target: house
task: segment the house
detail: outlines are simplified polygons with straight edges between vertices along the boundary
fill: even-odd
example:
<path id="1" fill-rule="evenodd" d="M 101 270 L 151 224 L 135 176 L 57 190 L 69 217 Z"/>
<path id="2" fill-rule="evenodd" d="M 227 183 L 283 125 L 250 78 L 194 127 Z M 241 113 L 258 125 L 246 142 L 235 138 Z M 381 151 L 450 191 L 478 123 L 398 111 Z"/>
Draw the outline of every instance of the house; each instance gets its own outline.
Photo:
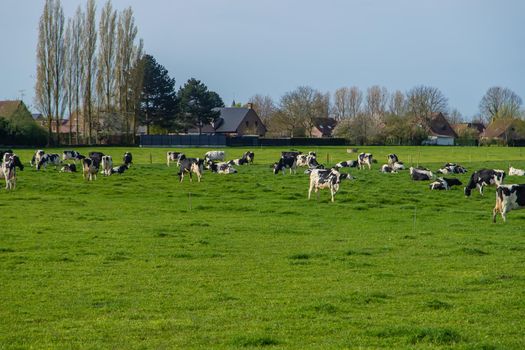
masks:
<path id="1" fill-rule="evenodd" d="M 332 133 L 337 124 L 336 120 L 332 118 L 317 118 L 313 120 L 313 122 L 314 126 L 312 128 L 310 133 L 311 137 L 318 138 L 328 137 L 332 137 Z"/>
<path id="2" fill-rule="evenodd" d="M 489 124 L 485 130 L 480 136 L 483 141 L 497 140 L 506 143 L 513 140 L 519 140 L 525 138 L 525 121 L 519 119 L 505 118 L 494 120 Z"/>
<path id="3" fill-rule="evenodd" d="M 19 100 L 6 100 L 4 101 L 0 101 L 0 117 L 1 117 L 15 123 L 22 122 L 20 123 L 29 122 L 34 122 L 32 115 L 27 108 L 23 101 Z"/>
<path id="4" fill-rule="evenodd" d="M 433 113 L 427 122 L 426 128 L 429 135 L 427 140 L 423 141 L 423 144 L 428 145 L 454 145 L 454 140 L 458 137 L 456 133 L 441 112 L 437 113 Z"/>
<path id="5" fill-rule="evenodd" d="M 468 122 L 466 123 L 459 123 L 451 125 L 454 130 L 458 136 L 459 137 L 466 137 L 471 136 L 477 139 L 479 138 L 481 134 L 485 131 L 486 127 L 483 123 L 473 122 Z"/>
<path id="6" fill-rule="evenodd" d="M 238 108 L 234 107 L 226 108 L 219 108 L 220 116 L 210 124 L 202 127 L 200 133 L 217 134 L 222 134 L 232 136 L 245 136 L 249 135 L 264 136 L 267 130 L 266 126 L 264 124 L 252 107 L 250 103 L 247 108 Z M 189 133 L 199 133 L 199 129 L 193 128 L 187 131 Z"/>

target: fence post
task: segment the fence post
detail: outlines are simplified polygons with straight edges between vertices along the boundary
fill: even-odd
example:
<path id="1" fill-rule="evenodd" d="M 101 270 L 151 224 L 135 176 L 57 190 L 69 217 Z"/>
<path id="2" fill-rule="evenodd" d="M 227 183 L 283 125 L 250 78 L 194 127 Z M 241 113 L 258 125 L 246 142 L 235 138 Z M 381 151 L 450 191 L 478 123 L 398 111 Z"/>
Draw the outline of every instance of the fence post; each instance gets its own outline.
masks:
<path id="1" fill-rule="evenodd" d="M 149 155 L 150 159 L 150 164 L 152 164 L 152 156 L 151 151 Z"/>

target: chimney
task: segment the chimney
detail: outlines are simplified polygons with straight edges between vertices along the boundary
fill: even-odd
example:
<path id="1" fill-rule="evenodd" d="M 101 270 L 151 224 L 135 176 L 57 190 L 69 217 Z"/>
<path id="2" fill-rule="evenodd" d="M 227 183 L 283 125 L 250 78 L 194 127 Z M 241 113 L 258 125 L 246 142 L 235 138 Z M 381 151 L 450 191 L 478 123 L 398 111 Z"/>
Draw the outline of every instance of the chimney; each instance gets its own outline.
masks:
<path id="1" fill-rule="evenodd" d="M 253 102 L 252 104 L 251 102 L 247 104 L 248 109 L 253 109 Z"/>

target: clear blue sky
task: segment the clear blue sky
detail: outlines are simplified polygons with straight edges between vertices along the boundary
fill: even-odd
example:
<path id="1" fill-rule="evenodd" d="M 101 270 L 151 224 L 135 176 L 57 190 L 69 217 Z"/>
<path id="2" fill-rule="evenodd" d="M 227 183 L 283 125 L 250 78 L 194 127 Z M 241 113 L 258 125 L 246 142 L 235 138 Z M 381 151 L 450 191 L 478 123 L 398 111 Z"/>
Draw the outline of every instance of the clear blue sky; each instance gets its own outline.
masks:
<path id="1" fill-rule="evenodd" d="M 322 1 L 298 0 L 112 0 L 117 9 L 133 6 L 140 36 L 145 40 L 145 51 L 166 67 L 179 86 L 192 76 L 201 80 L 211 89 L 219 93 L 228 106 L 234 98 L 238 102 L 246 102 L 249 97 L 257 93 L 271 95 L 277 102 L 284 93 L 302 85 L 308 85 L 324 92 L 333 92 L 339 87 L 356 85 L 364 91 L 371 85 L 383 85 L 393 92 L 396 88 L 405 91 L 420 84 L 438 87 L 449 100 L 449 105 L 468 117 L 478 112 L 479 101 L 489 87 L 497 85 L 510 88 L 525 100 L 525 0 L 332 0 Z M 35 56 L 38 22 L 44 1 L 30 0 L 0 0 L 0 30 L 4 42 L 0 58 L 0 99 L 20 98 L 20 90 L 24 90 L 26 103 L 32 104 L 36 63 Z M 62 0 L 66 16 L 72 16 L 77 6 L 86 1 Z M 98 10 L 106 1 L 97 1 Z"/>

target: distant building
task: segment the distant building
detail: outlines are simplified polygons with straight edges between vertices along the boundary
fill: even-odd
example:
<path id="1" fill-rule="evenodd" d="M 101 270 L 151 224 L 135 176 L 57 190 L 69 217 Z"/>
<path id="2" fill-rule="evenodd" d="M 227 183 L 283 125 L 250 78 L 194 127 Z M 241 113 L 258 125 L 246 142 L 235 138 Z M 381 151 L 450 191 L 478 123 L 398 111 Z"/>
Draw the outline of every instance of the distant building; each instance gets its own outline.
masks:
<path id="1" fill-rule="evenodd" d="M 337 124 L 336 120 L 332 118 L 316 118 L 313 123 L 314 125 L 312 128 L 311 132 L 311 136 L 317 138 L 321 138 L 332 137 L 332 135 L 333 131 Z"/>
<path id="2" fill-rule="evenodd" d="M 487 141 L 494 140 L 498 140 L 504 143 L 515 140 L 520 140 L 525 138 L 525 121 L 518 119 L 496 119 L 488 125 L 484 132 L 480 135 L 482 140 Z"/>
<path id="3" fill-rule="evenodd" d="M 255 111 L 250 106 L 247 108 L 219 108 L 220 116 L 210 124 L 203 126 L 200 131 L 201 133 L 214 134 L 223 134 L 231 136 L 244 136 L 249 135 L 264 136 L 267 130 L 266 127 Z M 198 133 L 199 129 L 194 127 L 187 131 L 189 133 Z"/>
<path id="4" fill-rule="evenodd" d="M 475 136 L 475 138 L 479 139 L 480 135 L 484 132 L 486 128 L 484 124 L 482 123 L 470 122 L 466 122 L 468 123 L 459 123 L 451 125 L 458 137 L 467 136 Z"/>
<path id="5" fill-rule="evenodd" d="M 4 118 L 10 121 L 17 122 L 33 122 L 32 114 L 29 111 L 23 101 L 19 100 L 6 100 L 4 101 L 0 101 L 0 117 Z"/>
<path id="6" fill-rule="evenodd" d="M 428 125 L 426 125 L 429 135 L 427 140 L 423 141 L 423 144 L 428 145 L 454 145 L 454 141 L 457 135 L 442 113 L 441 112 L 437 113 L 433 113 L 430 118 Z"/>

